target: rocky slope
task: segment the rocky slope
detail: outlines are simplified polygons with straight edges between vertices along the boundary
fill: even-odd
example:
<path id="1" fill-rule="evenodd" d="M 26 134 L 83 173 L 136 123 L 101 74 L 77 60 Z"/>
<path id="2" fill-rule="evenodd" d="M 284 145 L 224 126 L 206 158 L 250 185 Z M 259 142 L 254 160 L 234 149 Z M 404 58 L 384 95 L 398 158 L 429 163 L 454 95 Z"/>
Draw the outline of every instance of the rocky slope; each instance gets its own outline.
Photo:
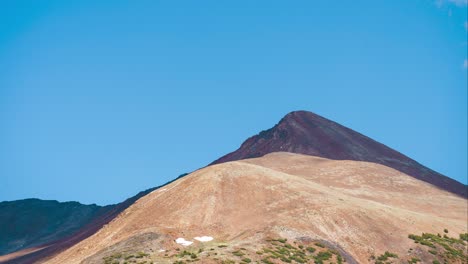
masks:
<path id="1" fill-rule="evenodd" d="M 237 150 L 222 157 L 212 163 L 213 164 L 262 156 L 269 153 L 281 151 L 303 154 L 339 160 L 351 160 L 373 162 L 393 168 L 418 179 L 434 185 L 438 187 L 466 198 L 468 190 L 467 186 L 432 170 L 424 166 L 404 155 L 355 131 L 313 113 L 305 111 L 296 111 L 288 114 L 276 125 L 272 128 L 261 132 L 245 141 Z"/>
<path id="2" fill-rule="evenodd" d="M 298 242 L 323 243 L 337 252 L 349 262 L 370 263 L 372 255 L 379 256 L 386 251 L 393 252 L 405 263 L 412 257 L 432 259 L 436 257 L 420 250 L 413 253 L 408 252 L 409 248 L 419 248 L 407 236 L 412 233 L 419 234 L 423 232 L 438 233 L 447 228 L 450 235 L 466 234 L 467 204 L 465 199 L 385 166 L 369 162 L 330 160 L 322 158 L 288 153 L 273 153 L 261 158 L 230 162 L 206 167 L 149 194 L 140 199 L 95 234 L 44 263 L 113 263 L 123 263 L 124 258 L 157 263 L 173 263 L 179 261 L 184 250 L 191 254 L 196 252 L 200 255 L 193 258 L 206 263 L 220 263 L 224 261 L 241 262 L 241 255 L 250 252 L 259 252 L 258 256 L 250 254 L 250 261 L 257 261 L 269 252 L 265 243 L 273 238 L 287 239 Z M 204 236 L 211 237 L 213 241 L 203 242 L 197 241 Z M 186 246 L 176 243 L 182 240 L 194 243 Z M 271 263 L 283 263 L 271 257 Z M 217 255 L 210 255 L 211 247 Z M 218 250 L 221 245 L 227 250 Z"/>

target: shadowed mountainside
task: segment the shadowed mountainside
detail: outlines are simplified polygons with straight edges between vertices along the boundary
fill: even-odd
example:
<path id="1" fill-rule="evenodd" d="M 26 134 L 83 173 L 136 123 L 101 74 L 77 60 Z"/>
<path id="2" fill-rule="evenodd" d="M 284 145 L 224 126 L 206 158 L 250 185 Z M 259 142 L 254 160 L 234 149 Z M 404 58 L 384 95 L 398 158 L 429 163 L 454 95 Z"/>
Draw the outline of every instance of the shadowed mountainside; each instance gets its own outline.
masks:
<path id="1" fill-rule="evenodd" d="M 49 200 L 31 199 L 25 199 L 23 200 L 0 202 L 0 255 L 2 255 L 26 248 L 36 246 L 69 236 L 91 221 L 95 218 L 106 213 L 112 207 L 102 207 L 94 204 L 90 205 L 84 205 L 77 202 L 61 202 Z"/>
<path id="2" fill-rule="evenodd" d="M 103 212 L 83 220 L 80 226 L 66 233 L 66 236 L 55 237 L 50 239 L 44 243 L 34 241 L 34 243 L 29 246 L 24 245 L 21 249 L 33 248 L 37 246 L 37 250 L 30 251 L 26 251 L 10 259 L 2 260 L 0 257 L 0 263 L 22 264 L 33 263 L 39 260 L 57 253 L 65 249 L 70 247 L 93 234 L 103 227 L 103 226 L 111 221 L 121 212 L 140 198 L 154 190 L 154 188 L 148 189 L 150 190 L 143 191 L 119 204 L 104 207 Z M 35 219 L 26 219 L 22 226 L 30 225 Z M 54 231 L 60 230 L 64 226 L 58 225 Z M 17 215 L 22 215 L 24 211 L 19 211 Z M 56 221 L 61 221 L 61 219 L 56 219 Z M 29 210 L 26 207 L 25 210 Z"/>
<path id="3" fill-rule="evenodd" d="M 264 156 L 269 153 L 281 151 L 316 156 L 330 159 L 364 161 L 378 163 L 398 170 L 417 179 L 427 182 L 445 190 L 467 198 L 467 186 L 448 177 L 434 171 L 422 165 L 408 157 L 368 137 L 332 121 L 310 112 L 304 111 L 296 111 L 288 114 L 277 124 L 272 128 L 261 132 L 245 141 L 237 150 L 226 155 L 213 162 L 213 164 Z"/>
<path id="4" fill-rule="evenodd" d="M 34 243 L 34 245 L 20 247 L 20 250 L 27 249 L 20 252 L 15 252 L 18 254 L 14 254 L 3 256 L 0 255 L 0 263 L 23 264 L 35 263 L 40 260 L 51 256 L 72 246 L 95 233 L 105 225 L 109 223 L 123 211 L 139 199 L 151 192 L 175 181 L 187 175 L 186 172 L 175 179 L 157 187 L 151 188 L 141 192 L 119 204 L 102 207 L 102 211 L 92 217 L 87 219 L 88 221 L 83 221 L 83 225 L 78 229 L 68 233 L 70 235 L 60 237 L 47 241 L 47 243 Z M 17 208 L 16 215 L 22 215 L 29 208 L 23 208 L 18 210 Z M 24 221 L 23 225 L 30 225 L 33 219 L 29 219 Z"/>

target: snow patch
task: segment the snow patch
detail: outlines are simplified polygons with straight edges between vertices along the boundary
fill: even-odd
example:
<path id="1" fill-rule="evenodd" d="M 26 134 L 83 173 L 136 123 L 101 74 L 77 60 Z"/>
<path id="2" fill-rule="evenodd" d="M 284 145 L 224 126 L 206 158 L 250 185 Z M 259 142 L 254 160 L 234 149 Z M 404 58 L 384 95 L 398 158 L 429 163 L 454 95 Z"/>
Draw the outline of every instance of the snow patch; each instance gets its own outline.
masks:
<path id="1" fill-rule="evenodd" d="M 212 241 L 213 239 L 213 237 L 207 236 L 204 236 L 200 237 L 195 237 L 194 239 L 199 241 L 201 242 L 205 242 Z"/>
<path id="2" fill-rule="evenodd" d="M 192 241 L 188 241 L 183 238 L 178 238 L 174 241 L 178 244 L 180 244 L 184 246 L 188 246 L 194 243 Z"/>

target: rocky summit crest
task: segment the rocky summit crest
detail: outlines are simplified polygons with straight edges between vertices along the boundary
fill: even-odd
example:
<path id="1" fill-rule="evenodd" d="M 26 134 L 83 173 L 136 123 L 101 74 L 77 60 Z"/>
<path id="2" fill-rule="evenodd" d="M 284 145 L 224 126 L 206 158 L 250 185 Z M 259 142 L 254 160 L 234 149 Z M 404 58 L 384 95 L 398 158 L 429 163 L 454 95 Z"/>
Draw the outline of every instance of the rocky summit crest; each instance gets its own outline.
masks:
<path id="1" fill-rule="evenodd" d="M 311 112 L 305 111 L 294 111 L 285 116 L 273 127 L 247 139 L 238 149 L 216 160 L 211 164 L 216 164 L 231 161 L 264 156 L 269 153 L 281 151 L 315 156 L 338 160 L 347 160 L 364 161 L 378 163 L 398 170 L 415 178 L 432 184 L 442 189 L 467 198 L 467 186 L 432 170 L 422 165 L 399 152 L 353 130 Z"/>

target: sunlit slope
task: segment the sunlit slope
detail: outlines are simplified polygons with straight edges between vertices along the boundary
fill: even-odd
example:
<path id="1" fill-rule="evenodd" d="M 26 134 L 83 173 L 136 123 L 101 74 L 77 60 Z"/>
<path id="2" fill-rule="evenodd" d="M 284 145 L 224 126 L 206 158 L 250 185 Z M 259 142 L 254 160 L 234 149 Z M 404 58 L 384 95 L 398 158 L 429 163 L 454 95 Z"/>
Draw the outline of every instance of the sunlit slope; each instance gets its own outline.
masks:
<path id="1" fill-rule="evenodd" d="M 214 240 L 228 243 L 241 241 L 254 244 L 268 236 L 276 236 L 291 239 L 302 237 L 325 241 L 338 245 L 360 263 L 367 263 L 371 254 L 380 254 L 387 250 L 403 255 L 413 242 L 408 239 L 408 234 L 426 232 L 437 233 L 446 228 L 454 234 L 466 232 L 467 210 L 466 200 L 383 165 L 356 161 L 338 161 L 290 153 L 273 153 L 260 158 L 225 163 L 204 168 L 143 197 L 94 235 L 47 261 L 47 263 L 78 263 L 88 261 L 109 249 L 144 234 L 156 234 L 151 238 L 145 238 L 144 242 L 156 251 L 161 248 L 168 249 L 182 247 L 173 241 L 182 237 L 188 239 L 200 236 L 212 236 Z"/>

